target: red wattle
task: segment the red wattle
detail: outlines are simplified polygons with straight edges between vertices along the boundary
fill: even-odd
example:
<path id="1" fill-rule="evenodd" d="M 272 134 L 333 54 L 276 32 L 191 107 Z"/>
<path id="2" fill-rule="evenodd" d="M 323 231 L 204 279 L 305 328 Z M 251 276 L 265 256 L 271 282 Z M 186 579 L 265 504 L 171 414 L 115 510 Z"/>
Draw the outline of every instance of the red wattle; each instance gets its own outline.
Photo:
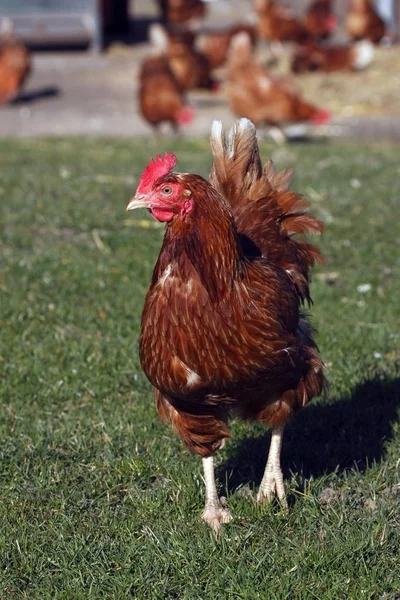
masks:
<path id="1" fill-rule="evenodd" d="M 326 23 L 328 32 L 332 33 L 336 28 L 337 26 L 337 18 L 335 15 L 331 15 L 327 18 Z"/>
<path id="2" fill-rule="evenodd" d="M 331 111 L 324 109 L 315 112 L 311 119 L 312 123 L 315 125 L 323 125 L 328 124 L 331 120 L 332 114 L 331 116 Z"/>
<path id="3" fill-rule="evenodd" d="M 194 115 L 194 110 L 190 107 L 184 107 L 178 114 L 176 119 L 178 124 L 183 125 L 187 125 L 191 123 L 193 119 Z"/>

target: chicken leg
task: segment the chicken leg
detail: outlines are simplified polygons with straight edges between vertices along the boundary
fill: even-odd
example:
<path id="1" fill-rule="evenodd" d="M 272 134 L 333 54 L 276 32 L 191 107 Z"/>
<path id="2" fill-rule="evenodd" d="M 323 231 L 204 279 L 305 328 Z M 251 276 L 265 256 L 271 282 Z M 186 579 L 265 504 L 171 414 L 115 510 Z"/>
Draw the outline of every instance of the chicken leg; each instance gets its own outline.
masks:
<path id="1" fill-rule="evenodd" d="M 276 493 L 283 510 L 287 510 L 288 506 L 286 496 L 283 480 L 283 475 L 280 464 L 280 456 L 284 429 L 284 425 L 272 429 L 272 433 L 270 447 L 266 466 L 257 497 L 257 502 L 262 503 L 271 501 L 273 494 Z"/>
<path id="2" fill-rule="evenodd" d="M 208 524 L 213 529 L 216 534 L 220 533 L 222 523 L 229 523 L 232 519 L 229 509 L 223 505 L 217 494 L 214 471 L 213 456 L 202 459 L 203 465 L 205 485 L 206 487 L 206 498 L 204 510 L 202 514 L 202 520 Z"/>

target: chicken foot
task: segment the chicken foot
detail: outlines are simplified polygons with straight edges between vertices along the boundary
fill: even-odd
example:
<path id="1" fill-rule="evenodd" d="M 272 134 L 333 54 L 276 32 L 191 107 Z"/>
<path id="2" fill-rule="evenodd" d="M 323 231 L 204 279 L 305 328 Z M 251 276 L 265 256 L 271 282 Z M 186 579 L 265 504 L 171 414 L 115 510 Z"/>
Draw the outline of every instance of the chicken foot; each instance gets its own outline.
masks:
<path id="1" fill-rule="evenodd" d="M 222 523 L 228 523 L 232 520 L 232 516 L 228 508 L 224 504 L 218 496 L 216 487 L 214 469 L 213 456 L 202 459 L 203 465 L 205 485 L 206 487 L 206 498 L 204 510 L 202 514 L 202 520 L 212 528 L 216 534 L 220 533 Z"/>
<path id="2" fill-rule="evenodd" d="M 274 494 L 276 493 L 280 502 L 282 509 L 287 510 L 288 508 L 285 489 L 283 479 L 283 475 L 280 464 L 280 456 L 282 444 L 284 428 L 284 425 L 272 429 L 272 431 L 270 447 L 266 466 L 257 497 L 257 502 L 262 503 L 271 501 Z"/>

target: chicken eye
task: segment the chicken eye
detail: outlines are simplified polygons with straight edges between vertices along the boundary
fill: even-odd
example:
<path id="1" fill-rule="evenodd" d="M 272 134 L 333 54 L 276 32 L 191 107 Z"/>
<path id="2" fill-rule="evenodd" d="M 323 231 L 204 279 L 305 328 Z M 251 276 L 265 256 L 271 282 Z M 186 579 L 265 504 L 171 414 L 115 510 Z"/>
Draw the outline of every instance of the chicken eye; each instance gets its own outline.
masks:
<path id="1" fill-rule="evenodd" d="M 170 186 L 164 186 L 162 189 L 162 193 L 165 195 L 170 195 L 172 192 L 172 187 Z"/>

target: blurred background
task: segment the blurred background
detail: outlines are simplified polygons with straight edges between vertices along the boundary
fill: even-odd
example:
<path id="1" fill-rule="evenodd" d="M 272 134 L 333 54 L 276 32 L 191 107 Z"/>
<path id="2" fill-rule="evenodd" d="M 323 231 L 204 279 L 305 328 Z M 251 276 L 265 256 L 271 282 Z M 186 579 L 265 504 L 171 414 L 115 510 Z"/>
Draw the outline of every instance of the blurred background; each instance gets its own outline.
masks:
<path id="1" fill-rule="evenodd" d="M 0 0 L 0 136 L 25 136 L 79 134 L 130 136 L 172 131 L 190 137 L 208 135 L 211 119 L 220 118 L 229 126 L 235 115 L 248 117 L 278 142 L 309 135 L 371 140 L 400 138 L 400 50 L 396 43 L 400 17 L 400 0 L 287 0 L 283 3 L 269 0 L 91 0 Z M 312 108 L 297 107 L 299 100 Z"/>
<path id="2" fill-rule="evenodd" d="M 0 0 L 0 481 L 0 599 L 112 599 L 318 598 L 399 600 L 400 494 L 400 238 L 398 233 L 400 186 L 400 89 L 399 0 L 74 0 Z M 299 414 L 288 427 L 283 446 L 283 468 L 290 499 L 290 515 L 258 507 L 252 500 L 264 468 L 269 439 L 262 425 L 232 423 L 233 438 L 218 455 L 218 479 L 237 517 L 218 544 L 199 522 L 203 493 L 200 464 L 156 414 L 153 395 L 137 356 L 143 302 L 162 241 L 164 225 L 145 213 L 124 211 L 146 163 L 158 153 L 174 152 L 179 160 L 178 170 L 208 176 L 212 160 L 208 139 L 212 119 L 222 119 L 225 131 L 238 115 L 256 122 L 260 143 L 263 162 L 270 156 L 279 169 L 296 168 L 295 189 L 312 202 L 311 212 L 327 225 L 321 239 L 313 239 L 327 262 L 316 269 L 312 283 L 313 315 L 330 391 Z"/>

